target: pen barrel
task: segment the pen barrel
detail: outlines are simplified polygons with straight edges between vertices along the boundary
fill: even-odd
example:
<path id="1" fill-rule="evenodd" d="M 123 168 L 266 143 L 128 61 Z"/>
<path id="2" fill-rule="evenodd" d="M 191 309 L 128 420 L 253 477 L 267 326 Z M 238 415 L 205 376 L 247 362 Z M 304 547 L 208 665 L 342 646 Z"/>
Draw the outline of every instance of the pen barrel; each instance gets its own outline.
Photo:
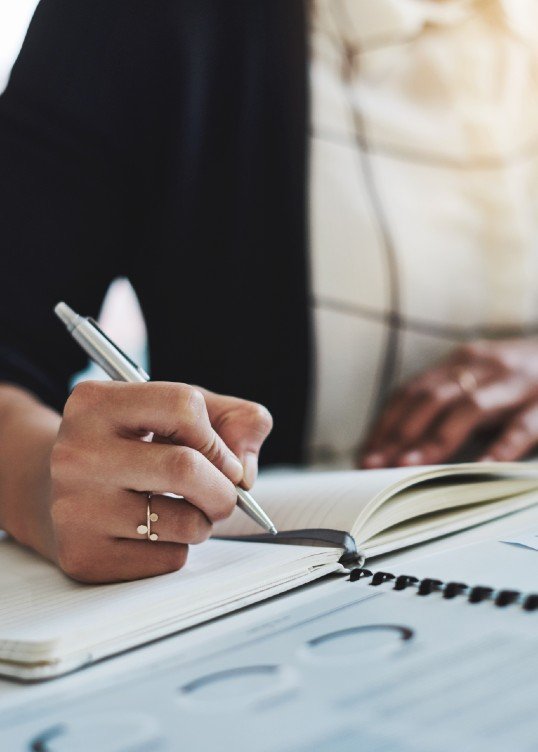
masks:
<path id="1" fill-rule="evenodd" d="M 81 346 L 95 363 L 101 367 L 110 378 L 117 381 L 132 382 L 148 382 L 147 374 L 126 358 L 112 358 L 110 354 L 110 342 L 98 329 L 87 321 L 83 319 L 81 323 L 73 329 L 71 333 L 73 337 Z"/>
<path id="2" fill-rule="evenodd" d="M 99 327 L 96 321 L 90 318 L 83 318 L 62 301 L 55 306 L 55 313 L 65 325 L 72 336 L 87 354 L 93 362 L 100 366 L 111 379 L 116 381 L 145 383 L 150 380 L 149 375 L 126 355 Z M 273 535 L 277 533 L 276 528 L 268 516 L 246 490 L 236 486 L 238 496 L 237 505 L 258 524 Z"/>
<path id="3" fill-rule="evenodd" d="M 237 506 L 259 525 L 272 534 L 276 534 L 277 530 L 272 521 L 260 506 L 248 492 L 240 487 L 236 486 L 237 494 L 238 492 Z"/>

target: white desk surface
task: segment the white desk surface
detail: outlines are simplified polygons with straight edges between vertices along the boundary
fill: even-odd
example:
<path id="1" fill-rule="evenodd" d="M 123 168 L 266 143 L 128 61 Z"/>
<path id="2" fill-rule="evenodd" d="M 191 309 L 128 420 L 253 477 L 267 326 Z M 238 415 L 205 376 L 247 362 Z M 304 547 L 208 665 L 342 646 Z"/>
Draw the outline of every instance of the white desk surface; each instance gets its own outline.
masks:
<path id="1" fill-rule="evenodd" d="M 526 591 L 538 592 L 538 552 L 499 542 L 505 537 L 523 530 L 538 531 L 538 508 L 535 507 L 445 538 L 372 560 L 366 565 L 375 570 L 384 570 L 448 580 L 460 579 L 470 584 L 481 584 L 499 587 L 513 587 Z M 180 651 L 197 649 L 207 641 L 247 627 L 262 616 L 268 620 L 277 618 L 284 604 L 298 606 L 308 603 L 330 589 L 349 586 L 344 578 L 331 577 L 239 612 L 115 657 L 70 675 L 47 682 L 28 685 L 0 679 L 0 712 L 29 704 L 42 699 L 53 700 L 69 694 L 89 690 L 96 684 L 114 680 L 136 669 L 138 673 L 144 667 L 151 672 L 154 665 L 166 663 L 167 659 Z"/>

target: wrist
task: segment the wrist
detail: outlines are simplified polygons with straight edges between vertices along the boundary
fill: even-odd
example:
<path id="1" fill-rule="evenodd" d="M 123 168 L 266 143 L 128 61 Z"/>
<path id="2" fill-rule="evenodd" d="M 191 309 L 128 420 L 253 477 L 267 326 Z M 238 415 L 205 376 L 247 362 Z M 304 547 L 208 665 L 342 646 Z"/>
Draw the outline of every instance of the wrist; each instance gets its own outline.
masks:
<path id="1" fill-rule="evenodd" d="M 18 387 L 0 384 L 0 527 L 20 542 L 33 548 L 50 558 L 53 550 L 52 527 L 50 523 L 50 504 L 51 494 L 50 471 L 50 454 L 56 438 L 61 419 L 57 413 L 41 403 L 30 393 Z"/>

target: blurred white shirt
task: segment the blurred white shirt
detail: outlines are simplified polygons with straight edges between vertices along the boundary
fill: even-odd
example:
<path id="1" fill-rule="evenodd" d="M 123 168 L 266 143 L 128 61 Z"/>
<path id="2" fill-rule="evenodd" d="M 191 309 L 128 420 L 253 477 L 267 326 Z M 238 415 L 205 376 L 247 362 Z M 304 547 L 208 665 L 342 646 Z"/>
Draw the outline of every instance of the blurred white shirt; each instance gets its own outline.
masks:
<path id="1" fill-rule="evenodd" d="M 394 386 L 433 364 L 461 341 L 475 337 L 528 334 L 538 332 L 538 1 L 529 0 L 316 0 L 312 29 L 312 94 L 310 207 L 312 278 L 317 347 L 315 400 L 310 450 L 312 460 L 344 465 L 351 463 L 372 419 Z"/>

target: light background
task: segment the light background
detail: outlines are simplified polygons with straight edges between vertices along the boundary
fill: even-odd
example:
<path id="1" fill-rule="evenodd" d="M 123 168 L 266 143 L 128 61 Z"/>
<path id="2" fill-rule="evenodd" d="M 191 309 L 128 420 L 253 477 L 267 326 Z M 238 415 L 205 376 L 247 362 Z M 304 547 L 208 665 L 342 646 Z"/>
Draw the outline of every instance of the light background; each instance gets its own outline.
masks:
<path id="1" fill-rule="evenodd" d="M 134 291 L 127 280 L 121 279 L 113 283 L 106 298 L 99 318 L 101 324 L 113 339 L 132 357 L 147 367 L 146 346 L 146 336 L 142 315 Z M 39 0 L 0 0 L 0 93 L 4 91 L 13 65 L 19 53 L 30 22 Z M 75 380 L 82 378 L 105 378 L 101 370 L 92 366 L 88 371 L 78 375 Z M 98 311 L 81 311 L 80 314 L 96 316 Z M 68 303 L 68 290 L 65 294 Z"/>

